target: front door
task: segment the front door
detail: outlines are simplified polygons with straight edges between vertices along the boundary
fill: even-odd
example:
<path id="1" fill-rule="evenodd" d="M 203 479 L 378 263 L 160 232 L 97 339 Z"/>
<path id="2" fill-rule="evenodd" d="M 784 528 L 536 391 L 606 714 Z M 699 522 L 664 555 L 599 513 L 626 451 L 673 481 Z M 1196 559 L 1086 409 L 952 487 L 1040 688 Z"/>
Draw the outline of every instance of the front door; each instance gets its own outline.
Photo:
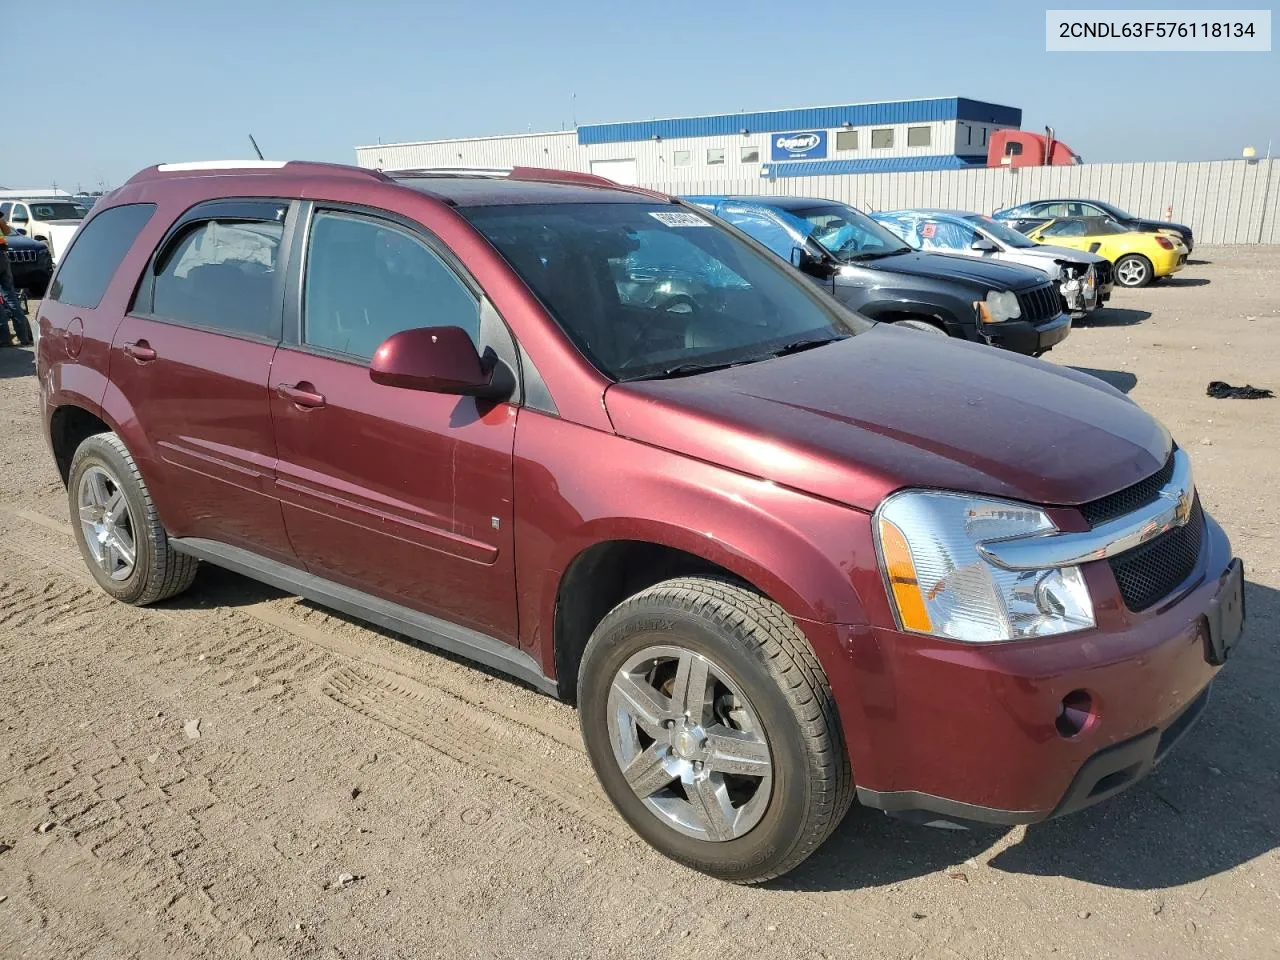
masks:
<path id="1" fill-rule="evenodd" d="M 143 277 L 132 308 L 116 330 L 110 357 L 111 384 L 124 395 L 151 442 L 154 476 L 148 479 L 162 517 L 173 536 L 211 539 L 247 549 L 284 562 L 294 562 L 274 488 L 275 447 L 267 390 L 270 367 L 280 336 L 287 201 L 216 201 L 193 208 L 162 243 Z"/>
<path id="2" fill-rule="evenodd" d="M 291 543 L 309 572 L 513 643 L 517 640 L 513 538 L 513 451 L 517 406 L 374 384 L 367 364 L 383 339 L 405 328 L 454 325 L 467 330 L 482 350 L 510 334 L 468 280 L 426 234 L 402 224 L 336 209 L 318 209 L 311 219 L 296 331 L 279 350 L 272 365 L 270 392 L 279 455 L 278 486 Z"/>

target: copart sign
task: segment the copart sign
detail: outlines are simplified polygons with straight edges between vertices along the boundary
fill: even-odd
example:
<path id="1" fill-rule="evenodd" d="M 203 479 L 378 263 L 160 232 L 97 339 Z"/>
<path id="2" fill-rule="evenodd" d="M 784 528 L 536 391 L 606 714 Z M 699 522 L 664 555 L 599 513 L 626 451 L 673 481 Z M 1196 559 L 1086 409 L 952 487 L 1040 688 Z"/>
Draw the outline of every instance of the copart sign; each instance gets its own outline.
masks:
<path id="1" fill-rule="evenodd" d="M 771 138 L 771 160 L 776 161 L 819 159 L 827 157 L 827 131 L 800 131 L 773 134 Z"/>

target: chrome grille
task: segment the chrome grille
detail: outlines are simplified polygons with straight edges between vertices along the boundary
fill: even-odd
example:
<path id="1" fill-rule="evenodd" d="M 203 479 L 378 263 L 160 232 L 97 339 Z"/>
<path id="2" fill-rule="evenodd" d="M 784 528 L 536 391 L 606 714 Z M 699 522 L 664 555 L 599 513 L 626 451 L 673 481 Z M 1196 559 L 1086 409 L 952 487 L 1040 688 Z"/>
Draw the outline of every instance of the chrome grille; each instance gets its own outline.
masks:
<path id="1" fill-rule="evenodd" d="M 31 263 L 38 262 L 41 257 L 40 251 L 30 250 L 20 250 L 11 248 L 7 250 L 8 259 L 12 262 L 19 263 Z"/>
<path id="2" fill-rule="evenodd" d="M 1145 610 L 1170 594 L 1192 574 L 1198 561 L 1202 545 L 1205 521 L 1198 495 L 1186 524 L 1168 531 L 1145 544 L 1108 560 L 1125 604 L 1133 613 Z"/>

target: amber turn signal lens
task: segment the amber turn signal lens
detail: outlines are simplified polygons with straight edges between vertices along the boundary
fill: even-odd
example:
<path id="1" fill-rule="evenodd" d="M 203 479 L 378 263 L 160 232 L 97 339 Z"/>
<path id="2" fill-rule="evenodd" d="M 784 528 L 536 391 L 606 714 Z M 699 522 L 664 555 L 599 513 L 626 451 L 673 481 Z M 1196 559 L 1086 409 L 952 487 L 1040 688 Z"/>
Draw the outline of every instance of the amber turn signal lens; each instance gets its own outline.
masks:
<path id="1" fill-rule="evenodd" d="M 881 549 L 889 583 L 903 628 L 916 632 L 931 632 L 932 626 L 921 593 L 914 564 L 905 537 L 900 529 L 891 522 L 881 518 L 879 522 Z"/>

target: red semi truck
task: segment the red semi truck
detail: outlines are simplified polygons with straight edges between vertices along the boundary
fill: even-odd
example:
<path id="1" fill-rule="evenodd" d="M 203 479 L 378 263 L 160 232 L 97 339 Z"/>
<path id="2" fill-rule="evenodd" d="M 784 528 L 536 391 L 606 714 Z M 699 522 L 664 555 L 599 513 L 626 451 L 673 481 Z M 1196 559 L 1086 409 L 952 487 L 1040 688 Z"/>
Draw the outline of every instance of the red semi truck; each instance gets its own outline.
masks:
<path id="1" fill-rule="evenodd" d="M 1046 127 L 1046 132 L 1041 134 L 1009 128 L 996 130 L 990 134 L 987 165 L 991 167 L 1006 166 L 1018 167 L 1056 165 L 1074 165 L 1082 162 L 1080 157 L 1064 142 L 1055 138 L 1053 129 Z"/>

